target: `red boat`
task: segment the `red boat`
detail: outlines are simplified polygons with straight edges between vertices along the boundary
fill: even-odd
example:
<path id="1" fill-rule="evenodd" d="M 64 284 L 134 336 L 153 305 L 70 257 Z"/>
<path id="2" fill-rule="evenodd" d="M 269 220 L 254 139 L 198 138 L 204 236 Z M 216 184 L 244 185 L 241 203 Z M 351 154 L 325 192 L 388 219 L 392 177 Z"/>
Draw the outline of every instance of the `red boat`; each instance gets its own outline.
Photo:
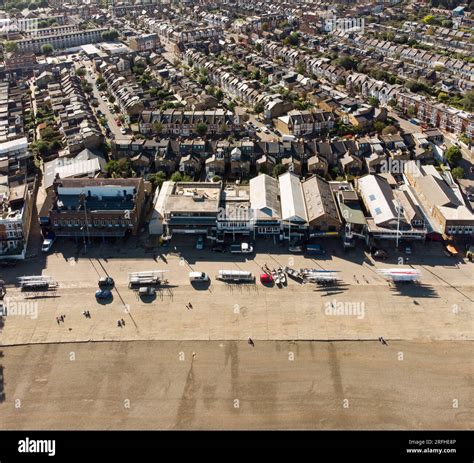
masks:
<path id="1" fill-rule="evenodd" d="M 271 275 L 265 273 L 260 275 L 260 280 L 262 284 L 271 284 L 273 281 L 273 279 Z"/>

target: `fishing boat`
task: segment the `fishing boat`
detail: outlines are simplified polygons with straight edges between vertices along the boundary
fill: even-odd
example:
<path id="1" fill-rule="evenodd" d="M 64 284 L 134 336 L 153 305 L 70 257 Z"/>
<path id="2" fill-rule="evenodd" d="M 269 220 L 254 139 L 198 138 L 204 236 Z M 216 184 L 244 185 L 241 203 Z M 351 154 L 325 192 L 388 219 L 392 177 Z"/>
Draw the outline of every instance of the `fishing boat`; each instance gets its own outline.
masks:
<path id="1" fill-rule="evenodd" d="M 277 271 L 280 279 L 280 281 L 282 285 L 286 285 L 287 283 L 286 275 L 282 268 L 280 266 Z"/>
<path id="2" fill-rule="evenodd" d="M 280 277 L 278 273 L 275 269 L 272 269 L 271 274 L 276 285 L 279 286 L 281 285 Z"/>
<path id="3" fill-rule="evenodd" d="M 284 268 L 284 273 L 285 271 L 287 275 L 293 279 L 299 282 L 301 282 L 302 278 L 301 273 L 292 268 L 287 266 L 285 267 Z"/>

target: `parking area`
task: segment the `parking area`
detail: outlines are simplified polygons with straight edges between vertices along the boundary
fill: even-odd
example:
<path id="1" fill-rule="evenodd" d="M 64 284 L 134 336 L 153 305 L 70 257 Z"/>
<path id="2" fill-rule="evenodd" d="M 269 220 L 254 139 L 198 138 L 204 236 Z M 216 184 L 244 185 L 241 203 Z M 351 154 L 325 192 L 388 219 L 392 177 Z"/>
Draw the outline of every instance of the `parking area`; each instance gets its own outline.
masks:
<path id="1" fill-rule="evenodd" d="M 186 237 L 164 248 L 144 248 L 135 241 L 89 246 L 85 255 L 66 242 L 57 242 L 51 254 L 34 258 L 12 269 L 3 278 L 7 283 L 7 300 L 34 313 L 7 315 L 2 338 L 3 345 L 70 341 L 139 340 L 244 340 L 249 336 L 259 340 L 357 340 L 385 338 L 395 340 L 473 340 L 472 264 L 444 256 L 440 244 L 415 245 L 408 266 L 422 271 L 420 284 L 389 285 L 376 270 L 397 265 L 398 254 L 392 252 L 388 261 L 374 261 L 360 247 L 344 254 L 338 241 L 325 241 L 326 255 L 314 258 L 290 254 L 271 240 L 259 240 L 256 244 L 256 254 L 246 255 L 212 252 L 207 244 L 203 250 L 197 250 L 192 239 Z M 330 286 L 298 283 L 289 278 L 286 286 L 270 287 L 260 284 L 259 277 L 264 266 L 273 268 L 289 266 L 296 269 L 311 268 L 337 271 L 338 282 Z M 155 298 L 142 298 L 128 287 L 129 272 L 163 270 L 167 284 L 159 286 Z M 55 291 L 22 293 L 15 283 L 18 276 L 39 274 L 49 276 L 60 285 Z M 256 277 L 256 284 L 228 284 L 214 279 L 219 270 L 236 270 L 251 271 Z M 98 279 L 110 275 L 115 281 L 112 300 L 97 303 L 95 296 Z M 210 285 L 191 285 L 188 278 L 191 271 L 205 272 L 211 277 Z M 57 323 L 56 317 L 66 315 L 65 323 Z M 118 327 L 117 320 L 125 320 L 125 326 Z M 90 311 L 90 319 L 84 316 L 82 311 Z"/>

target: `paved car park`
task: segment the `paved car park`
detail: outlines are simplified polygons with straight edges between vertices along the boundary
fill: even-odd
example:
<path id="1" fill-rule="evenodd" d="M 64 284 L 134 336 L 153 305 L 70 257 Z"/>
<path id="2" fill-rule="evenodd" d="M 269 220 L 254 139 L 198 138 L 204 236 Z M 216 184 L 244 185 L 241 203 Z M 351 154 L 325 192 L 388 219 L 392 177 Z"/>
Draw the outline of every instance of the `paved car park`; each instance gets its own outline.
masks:
<path id="1" fill-rule="evenodd" d="M 203 250 L 196 250 L 194 241 L 187 239 L 164 248 L 146 249 L 133 240 L 123 243 L 88 246 L 85 256 L 79 242 L 77 249 L 68 242 L 57 242 L 48 256 L 41 255 L 10 270 L 4 278 L 7 283 L 7 299 L 16 306 L 34 312 L 34 316 L 18 314 L 6 317 L 2 338 L 3 345 L 56 342 L 120 340 L 243 340 L 250 336 L 259 340 L 371 340 L 381 337 L 394 340 L 473 340 L 472 264 L 445 256 L 440 245 L 433 243 L 415 245 L 407 265 L 420 270 L 422 277 L 420 284 L 391 285 L 377 273 L 377 269 L 397 266 L 399 256 L 392 251 L 387 262 L 374 261 L 360 248 L 344 253 L 338 241 L 329 241 L 324 244 L 328 254 L 312 259 L 299 255 L 293 255 L 270 240 L 257 240 L 255 256 L 211 252 L 208 242 Z M 290 279 L 283 288 L 263 286 L 258 279 L 265 265 L 269 267 L 317 268 L 337 271 L 339 283 L 331 286 L 303 285 Z M 163 269 L 167 284 L 157 288 L 156 297 L 140 298 L 136 292 L 128 288 L 128 273 Z M 51 276 L 59 285 L 55 291 L 22 293 L 15 284 L 17 276 L 36 274 Z M 256 277 L 256 284 L 228 284 L 214 279 L 221 269 L 251 271 Z M 110 275 L 115 281 L 112 301 L 97 301 L 95 297 L 99 278 Z M 203 287 L 189 284 L 190 271 L 206 272 L 212 283 Z M 66 315 L 65 323 L 57 324 L 56 317 Z M 117 321 L 124 318 L 125 327 L 117 327 Z M 85 318 L 82 311 L 90 311 L 91 318 Z"/>

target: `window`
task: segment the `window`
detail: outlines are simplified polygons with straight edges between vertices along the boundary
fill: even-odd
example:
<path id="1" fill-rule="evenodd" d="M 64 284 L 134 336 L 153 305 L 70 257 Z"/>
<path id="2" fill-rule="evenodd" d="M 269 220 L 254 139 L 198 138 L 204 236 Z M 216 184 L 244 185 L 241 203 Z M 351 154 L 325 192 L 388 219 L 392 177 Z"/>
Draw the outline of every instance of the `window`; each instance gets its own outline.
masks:
<path id="1" fill-rule="evenodd" d="M 376 210 L 375 211 L 376 215 L 378 215 L 382 214 L 382 210 L 378 207 L 374 209 Z"/>
<path id="2" fill-rule="evenodd" d="M 371 194 L 370 196 L 369 194 L 369 200 L 371 201 L 375 201 L 376 198 L 375 195 Z"/>

